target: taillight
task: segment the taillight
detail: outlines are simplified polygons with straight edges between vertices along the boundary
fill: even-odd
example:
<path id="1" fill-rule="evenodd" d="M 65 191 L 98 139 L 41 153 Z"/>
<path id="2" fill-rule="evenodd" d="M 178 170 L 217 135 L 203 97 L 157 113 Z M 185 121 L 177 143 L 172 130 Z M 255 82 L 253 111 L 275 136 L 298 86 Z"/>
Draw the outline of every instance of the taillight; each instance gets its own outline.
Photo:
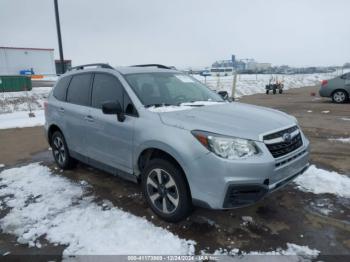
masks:
<path id="1" fill-rule="evenodd" d="M 322 80 L 321 82 L 321 86 L 324 86 L 328 84 L 328 80 Z"/>

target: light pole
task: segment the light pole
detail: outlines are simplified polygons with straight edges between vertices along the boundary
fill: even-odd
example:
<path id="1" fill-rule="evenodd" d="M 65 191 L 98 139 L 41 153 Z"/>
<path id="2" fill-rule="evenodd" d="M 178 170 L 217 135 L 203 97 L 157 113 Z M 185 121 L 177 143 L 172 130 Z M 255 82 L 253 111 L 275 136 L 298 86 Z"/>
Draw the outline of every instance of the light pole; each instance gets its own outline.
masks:
<path id="1" fill-rule="evenodd" d="M 58 40 L 59 50 L 60 58 L 61 70 L 62 74 L 65 73 L 64 59 L 63 52 L 62 42 L 60 26 L 59 14 L 58 5 L 58 0 L 54 0 L 55 14 L 56 22 L 57 32 Z"/>

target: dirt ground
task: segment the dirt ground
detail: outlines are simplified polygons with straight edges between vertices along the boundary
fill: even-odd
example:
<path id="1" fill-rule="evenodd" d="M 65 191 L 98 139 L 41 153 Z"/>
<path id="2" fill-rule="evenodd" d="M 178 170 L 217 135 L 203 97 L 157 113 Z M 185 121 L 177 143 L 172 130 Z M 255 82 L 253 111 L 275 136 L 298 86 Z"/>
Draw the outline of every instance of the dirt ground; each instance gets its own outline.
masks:
<path id="1" fill-rule="evenodd" d="M 252 251 L 268 251 L 286 247 L 286 243 L 294 243 L 300 245 L 305 245 L 320 250 L 322 255 L 319 259 L 326 261 L 345 261 L 350 258 L 350 199 L 338 198 L 328 194 L 316 195 L 297 190 L 293 184 L 269 196 L 254 206 L 226 211 L 216 211 L 196 208 L 190 217 L 186 220 L 176 224 L 167 223 L 154 216 L 142 196 L 140 186 L 84 165 L 80 164 L 75 170 L 59 173 L 75 181 L 84 180 L 92 185 L 92 193 L 99 199 L 108 199 L 115 205 L 138 216 L 144 216 L 155 224 L 168 229 L 183 238 L 197 241 L 196 250 L 206 250 L 211 252 L 219 248 L 229 249 L 238 248 L 247 252 Z M 288 90 L 282 95 L 271 95 L 259 94 L 245 97 L 239 100 L 242 102 L 271 107 L 284 111 L 297 117 L 302 128 L 311 142 L 311 162 L 319 167 L 330 170 L 334 170 L 345 175 L 350 175 L 350 144 L 329 141 L 327 138 L 350 137 L 350 121 L 344 119 L 350 119 L 350 104 L 339 105 L 333 104 L 328 99 L 321 99 L 310 94 L 317 91 L 316 86 L 307 88 Z M 18 129 L 0 130 L 0 163 L 6 164 L 5 168 L 29 162 L 41 161 L 51 167 L 55 166 L 41 127 Z M 34 248 L 29 248 L 25 245 L 16 244 L 16 237 L 0 233 L 0 249 L 1 253 L 9 251 L 13 254 L 45 254 L 60 255 L 64 247 L 47 244 L 40 249 Z M 319 207 L 326 207 L 333 211 L 326 216 L 322 213 Z M 249 216 L 253 217 L 253 222 L 244 222 L 242 216 Z M 6 215 L 0 212 L 0 217 Z"/>

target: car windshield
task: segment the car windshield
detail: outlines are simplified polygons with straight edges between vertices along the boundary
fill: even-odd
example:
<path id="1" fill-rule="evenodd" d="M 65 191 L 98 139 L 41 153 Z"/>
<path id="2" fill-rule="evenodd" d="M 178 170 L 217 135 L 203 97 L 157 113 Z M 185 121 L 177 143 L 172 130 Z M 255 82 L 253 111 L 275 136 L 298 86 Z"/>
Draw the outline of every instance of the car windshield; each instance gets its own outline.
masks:
<path id="1" fill-rule="evenodd" d="M 199 106 L 204 105 L 208 102 L 224 102 L 222 98 L 216 93 L 195 79 L 187 75 L 179 73 L 157 72 L 155 73 L 143 73 L 129 74 L 125 76 L 127 81 L 138 97 L 146 107 L 155 106 L 162 106 L 173 105 L 178 106 L 184 103 L 193 103 L 193 106 Z"/>

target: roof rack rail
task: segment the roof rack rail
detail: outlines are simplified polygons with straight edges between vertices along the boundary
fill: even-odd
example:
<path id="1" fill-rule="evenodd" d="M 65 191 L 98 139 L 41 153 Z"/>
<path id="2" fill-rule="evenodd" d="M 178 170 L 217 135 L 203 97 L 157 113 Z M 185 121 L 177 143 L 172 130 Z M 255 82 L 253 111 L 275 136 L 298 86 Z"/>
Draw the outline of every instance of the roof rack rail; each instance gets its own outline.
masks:
<path id="1" fill-rule="evenodd" d="M 174 67 L 171 67 L 159 64 L 141 64 L 139 65 L 133 65 L 130 67 L 155 67 L 163 69 L 174 69 Z"/>
<path id="2" fill-rule="evenodd" d="M 95 63 L 93 64 L 89 64 L 81 65 L 69 68 L 68 71 L 77 70 L 82 70 L 86 68 L 87 67 L 97 67 L 101 68 L 114 69 L 113 67 L 108 64 L 104 63 Z"/>

